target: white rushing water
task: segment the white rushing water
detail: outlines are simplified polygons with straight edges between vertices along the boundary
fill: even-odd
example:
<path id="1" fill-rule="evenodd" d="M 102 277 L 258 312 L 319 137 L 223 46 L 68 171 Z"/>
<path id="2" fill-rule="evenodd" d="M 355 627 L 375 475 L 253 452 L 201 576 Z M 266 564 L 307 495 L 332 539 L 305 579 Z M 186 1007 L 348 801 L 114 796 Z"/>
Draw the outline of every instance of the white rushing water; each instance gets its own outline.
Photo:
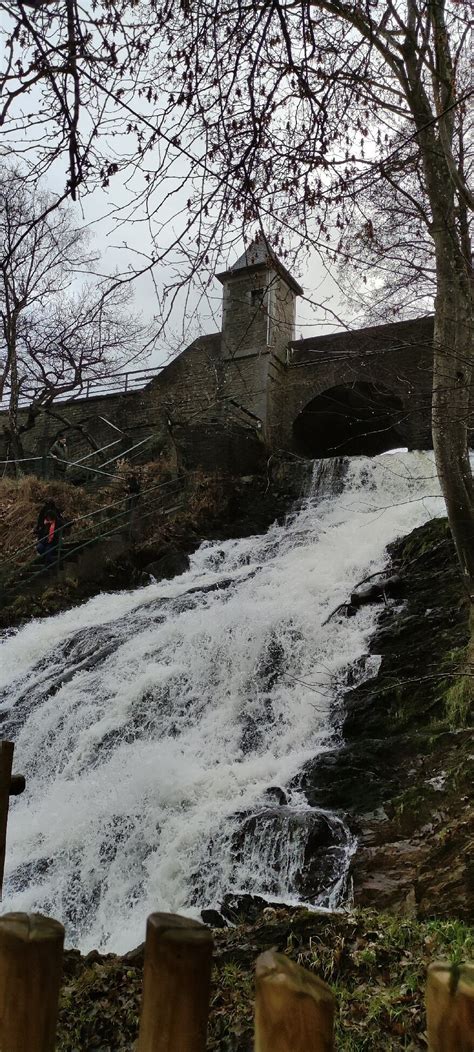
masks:
<path id="1" fill-rule="evenodd" d="M 386 565 L 386 544 L 444 510 L 430 453 L 406 454 L 345 460 L 337 482 L 334 462 L 316 465 L 310 493 L 284 527 L 273 526 L 265 535 L 204 545 L 192 557 L 190 570 L 180 577 L 129 592 L 99 596 L 72 611 L 31 623 L 3 641 L 0 650 L 0 710 L 3 719 L 2 736 L 15 740 L 15 769 L 26 774 L 28 790 L 11 804 L 3 910 L 39 910 L 65 922 L 68 940 L 86 951 L 94 946 L 121 952 L 143 940 L 146 914 L 156 909 L 186 912 L 217 905 L 224 893 L 243 891 L 289 901 L 302 897 L 331 907 L 343 893 L 353 841 L 341 817 L 313 811 L 291 783 L 307 762 L 337 742 L 338 724 L 348 668 L 357 666 L 359 679 L 374 674 L 374 659 L 365 658 L 378 615 L 377 607 L 363 607 L 354 618 L 328 617 L 362 578 Z M 316 830 L 323 865 L 310 897 L 301 882 L 309 830 Z M 279 807 L 268 788 L 284 787 L 288 800 Z"/>

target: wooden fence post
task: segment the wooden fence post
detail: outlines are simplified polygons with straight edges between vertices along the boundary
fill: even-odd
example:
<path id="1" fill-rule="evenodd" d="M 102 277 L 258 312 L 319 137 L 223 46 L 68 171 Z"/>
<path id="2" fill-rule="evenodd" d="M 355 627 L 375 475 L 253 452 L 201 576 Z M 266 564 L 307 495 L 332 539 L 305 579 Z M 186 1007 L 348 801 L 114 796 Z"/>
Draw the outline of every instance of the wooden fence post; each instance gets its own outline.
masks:
<path id="1" fill-rule="evenodd" d="M 427 1027 L 429 1052 L 473 1052 L 474 1046 L 474 964 L 468 963 L 457 966 L 444 962 L 437 962 L 429 965 L 426 993 Z"/>
<path id="2" fill-rule="evenodd" d="M 155 913 L 148 917 L 144 967 L 144 982 L 139 1035 L 137 1052 L 205 1052 L 210 993 L 213 941 L 211 931 L 199 922 L 172 914 Z"/>
<path id="3" fill-rule="evenodd" d="M 334 1026 L 335 998 L 327 984 L 283 955 L 272 951 L 267 951 L 258 957 L 256 964 L 255 1037 L 255 1052 L 334 1052 Z"/>
<path id="4" fill-rule="evenodd" d="M 14 747 L 14 743 L 9 741 L 0 741 L 0 898 L 2 893 L 5 859 L 7 826 L 13 757 Z"/>
<path id="5" fill-rule="evenodd" d="M 0 918 L 0 1048 L 6 1052 L 54 1052 L 58 1007 L 58 999 L 62 968 L 64 929 L 59 922 L 38 914 L 10 913 Z"/>

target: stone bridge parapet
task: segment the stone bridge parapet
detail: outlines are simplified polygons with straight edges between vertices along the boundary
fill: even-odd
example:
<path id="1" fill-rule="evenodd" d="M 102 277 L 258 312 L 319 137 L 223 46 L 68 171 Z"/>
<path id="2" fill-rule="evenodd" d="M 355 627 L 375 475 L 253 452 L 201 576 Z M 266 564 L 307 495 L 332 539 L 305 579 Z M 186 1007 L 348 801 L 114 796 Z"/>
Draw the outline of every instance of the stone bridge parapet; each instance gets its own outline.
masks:
<path id="1" fill-rule="evenodd" d="M 164 454 L 182 465 L 247 473 L 277 450 L 313 457 L 358 453 L 375 454 L 397 446 L 430 448 L 433 316 L 295 340 L 295 305 L 302 290 L 264 241 L 253 244 L 229 270 L 218 276 L 224 288 L 222 331 L 196 339 L 140 391 L 63 402 L 38 417 L 34 428 L 24 433 L 24 448 L 28 455 L 45 455 L 60 432 L 67 432 L 69 459 L 79 459 L 98 447 L 116 441 L 116 455 L 123 455 L 138 443 L 144 443 L 133 456 L 139 460 Z M 7 421 L 2 413 L 3 435 L 1 459 L 8 457 Z M 21 409 L 20 418 L 26 420 L 27 410 Z"/>

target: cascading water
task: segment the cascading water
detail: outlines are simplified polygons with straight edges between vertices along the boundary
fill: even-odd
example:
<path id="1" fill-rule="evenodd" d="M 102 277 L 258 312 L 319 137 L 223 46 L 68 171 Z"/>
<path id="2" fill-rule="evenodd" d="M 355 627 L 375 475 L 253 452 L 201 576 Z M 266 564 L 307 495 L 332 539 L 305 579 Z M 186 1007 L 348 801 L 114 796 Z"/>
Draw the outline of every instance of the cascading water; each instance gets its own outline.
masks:
<path id="1" fill-rule="evenodd" d="M 121 952 L 142 940 L 146 914 L 157 909 L 187 912 L 218 904 L 224 893 L 247 891 L 270 898 L 333 906 L 343 897 L 354 842 L 341 816 L 310 808 L 302 794 L 288 788 L 299 771 L 319 752 L 335 746 L 347 671 L 357 666 L 359 678 L 375 673 L 374 659 L 367 659 L 368 639 L 378 619 L 375 607 L 363 607 L 354 618 L 328 617 L 363 577 L 384 567 L 386 544 L 444 510 L 431 455 L 414 453 L 316 464 L 309 494 L 284 526 L 274 526 L 263 536 L 203 545 L 193 556 L 190 570 L 178 578 L 125 593 L 99 596 L 77 609 L 26 626 L 2 642 L 0 684 L 2 735 L 16 742 L 15 766 L 27 776 L 27 792 L 11 804 L 4 910 L 40 910 L 65 922 L 69 941 L 87 950 L 94 946 Z"/>

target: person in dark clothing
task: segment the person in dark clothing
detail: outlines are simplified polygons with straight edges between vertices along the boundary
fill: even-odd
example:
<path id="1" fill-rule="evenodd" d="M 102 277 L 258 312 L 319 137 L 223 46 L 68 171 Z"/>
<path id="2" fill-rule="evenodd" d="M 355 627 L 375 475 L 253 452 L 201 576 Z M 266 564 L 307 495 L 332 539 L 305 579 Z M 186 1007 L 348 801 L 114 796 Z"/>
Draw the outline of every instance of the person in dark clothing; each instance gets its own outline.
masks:
<path id="1" fill-rule="evenodd" d="M 44 560 L 47 565 L 50 565 L 56 561 L 58 556 L 58 549 L 64 528 L 66 524 L 61 512 L 54 502 L 49 502 L 42 507 L 38 515 L 36 533 L 38 540 L 36 547 L 37 552 Z"/>
<path id="2" fill-rule="evenodd" d="M 49 451 L 54 463 L 53 464 L 54 469 L 53 474 L 58 477 L 64 477 L 68 467 L 68 450 L 66 436 L 65 434 L 60 434 L 56 439 Z"/>
<path id="3" fill-rule="evenodd" d="M 141 488 L 140 478 L 135 473 L 129 473 L 125 479 L 127 490 L 127 504 L 129 511 L 137 504 Z"/>
<path id="4" fill-rule="evenodd" d="M 68 456 L 68 450 L 66 436 L 65 434 L 60 434 L 55 441 L 51 447 L 50 452 L 54 457 L 59 459 L 62 461 L 66 461 Z"/>

